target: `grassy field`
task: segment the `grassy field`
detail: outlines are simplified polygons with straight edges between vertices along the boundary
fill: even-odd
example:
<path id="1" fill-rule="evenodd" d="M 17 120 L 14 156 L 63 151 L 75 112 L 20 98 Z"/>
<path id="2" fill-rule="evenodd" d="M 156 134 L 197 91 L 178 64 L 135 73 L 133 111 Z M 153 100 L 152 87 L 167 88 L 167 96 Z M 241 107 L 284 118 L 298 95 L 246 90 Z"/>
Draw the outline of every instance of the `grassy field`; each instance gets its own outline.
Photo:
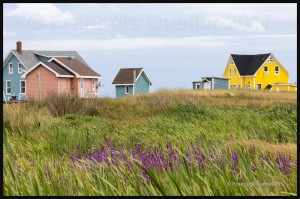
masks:
<path id="1" fill-rule="evenodd" d="M 18 104 L 3 104 L 3 161 L 4 165 L 3 194 L 8 195 L 207 195 L 297 195 L 297 93 L 285 92 L 247 91 L 238 90 L 222 91 L 161 90 L 155 93 L 116 99 L 109 98 L 87 99 L 83 100 L 65 95 L 58 96 L 50 95 L 43 101 L 34 101 Z"/>

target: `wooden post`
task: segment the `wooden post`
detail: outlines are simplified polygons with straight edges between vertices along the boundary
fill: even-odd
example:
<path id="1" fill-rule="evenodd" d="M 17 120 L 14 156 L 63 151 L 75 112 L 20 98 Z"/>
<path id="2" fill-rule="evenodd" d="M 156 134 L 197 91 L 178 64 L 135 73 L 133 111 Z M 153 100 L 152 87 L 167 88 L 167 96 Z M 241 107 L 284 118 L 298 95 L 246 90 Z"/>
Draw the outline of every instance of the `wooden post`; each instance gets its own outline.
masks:
<path id="1" fill-rule="evenodd" d="M 40 73 L 38 69 L 38 77 L 39 91 L 39 98 L 41 101 L 41 90 L 40 77 Z"/>

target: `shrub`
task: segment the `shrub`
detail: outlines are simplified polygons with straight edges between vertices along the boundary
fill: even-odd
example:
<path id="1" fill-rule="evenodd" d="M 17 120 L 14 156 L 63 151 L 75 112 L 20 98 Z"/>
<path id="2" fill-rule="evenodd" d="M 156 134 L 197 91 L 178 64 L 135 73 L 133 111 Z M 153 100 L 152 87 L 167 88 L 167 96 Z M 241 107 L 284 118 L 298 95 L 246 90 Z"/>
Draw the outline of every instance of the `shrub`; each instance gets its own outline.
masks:
<path id="1" fill-rule="evenodd" d="M 44 103 L 51 113 L 55 116 L 63 116 L 67 114 L 76 113 L 81 113 L 83 102 L 81 99 L 76 96 L 72 95 L 68 93 L 62 93 L 58 94 L 53 92 L 49 92 L 47 96 L 43 99 Z"/>

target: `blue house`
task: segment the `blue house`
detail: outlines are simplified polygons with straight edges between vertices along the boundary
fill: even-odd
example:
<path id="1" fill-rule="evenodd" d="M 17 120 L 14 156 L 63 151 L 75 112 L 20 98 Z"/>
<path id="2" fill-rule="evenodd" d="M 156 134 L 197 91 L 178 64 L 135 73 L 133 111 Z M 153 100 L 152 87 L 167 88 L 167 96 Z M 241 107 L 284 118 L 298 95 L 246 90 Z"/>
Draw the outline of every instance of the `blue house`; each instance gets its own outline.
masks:
<path id="1" fill-rule="evenodd" d="M 26 100 L 26 79 L 21 77 L 26 71 L 31 69 L 34 66 L 41 61 L 48 61 L 54 57 L 73 57 L 79 60 L 83 63 L 88 66 L 88 65 L 80 56 L 76 51 L 52 51 L 30 50 L 22 50 L 22 42 L 18 41 L 16 44 L 16 49 L 10 51 L 3 61 L 3 101 L 18 100 Z"/>
<path id="2" fill-rule="evenodd" d="M 152 86 L 152 82 L 147 74 L 143 68 L 121 68 L 112 83 L 113 84 L 115 85 L 116 91 L 116 98 L 126 96 L 132 94 L 132 95 L 136 94 L 149 93 L 149 88 L 151 84 Z"/>
<path id="3" fill-rule="evenodd" d="M 202 80 L 198 81 L 193 81 L 193 89 L 205 89 L 209 90 L 220 89 L 229 89 L 229 78 L 213 77 L 202 77 Z"/>

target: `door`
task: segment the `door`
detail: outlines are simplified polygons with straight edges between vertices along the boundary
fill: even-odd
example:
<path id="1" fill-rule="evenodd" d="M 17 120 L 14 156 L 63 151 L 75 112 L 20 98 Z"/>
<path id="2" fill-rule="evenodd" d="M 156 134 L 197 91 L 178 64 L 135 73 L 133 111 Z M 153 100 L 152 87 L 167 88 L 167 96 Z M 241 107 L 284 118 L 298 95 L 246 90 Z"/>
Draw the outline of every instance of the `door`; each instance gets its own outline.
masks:
<path id="1" fill-rule="evenodd" d="M 92 91 L 94 95 L 95 93 L 95 79 L 92 79 Z"/>
<path id="2" fill-rule="evenodd" d="M 81 95 L 79 96 L 84 97 L 84 80 L 82 77 L 80 80 L 80 91 Z"/>
<path id="3" fill-rule="evenodd" d="M 203 89 L 211 89 L 211 82 L 204 82 L 203 87 Z"/>

